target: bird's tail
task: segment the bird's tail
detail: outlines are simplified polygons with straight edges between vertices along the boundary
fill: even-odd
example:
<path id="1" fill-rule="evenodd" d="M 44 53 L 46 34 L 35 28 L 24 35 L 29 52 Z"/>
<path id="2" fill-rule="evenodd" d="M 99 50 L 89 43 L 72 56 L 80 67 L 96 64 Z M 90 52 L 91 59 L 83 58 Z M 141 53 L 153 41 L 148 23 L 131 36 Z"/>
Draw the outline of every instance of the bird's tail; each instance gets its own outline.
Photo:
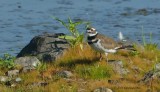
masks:
<path id="1" fill-rule="evenodd" d="M 133 45 L 124 45 L 123 47 L 123 45 L 120 47 L 116 47 L 115 50 L 125 49 L 135 51 L 135 49 Z"/>
<path id="2" fill-rule="evenodd" d="M 123 35 L 122 32 L 119 32 L 118 37 L 120 41 L 126 41 L 126 40 Z"/>
<path id="3" fill-rule="evenodd" d="M 143 50 L 144 48 L 139 42 L 131 40 L 132 39 L 127 39 L 123 36 L 122 32 L 119 32 L 118 36 L 119 40 L 118 43 L 120 46 L 121 47 L 116 47 L 115 50 L 124 49 L 135 51 L 136 51 L 136 50 L 137 47 Z M 136 48 L 135 47 L 136 45 Z"/>
<path id="4" fill-rule="evenodd" d="M 122 46 L 114 48 L 117 50 L 122 49 L 134 50 L 134 44 L 133 46 L 134 42 L 133 41 L 125 39 L 125 38 L 122 33 L 123 32 L 119 32 L 118 37 L 119 38 L 119 42 L 118 43 Z"/>

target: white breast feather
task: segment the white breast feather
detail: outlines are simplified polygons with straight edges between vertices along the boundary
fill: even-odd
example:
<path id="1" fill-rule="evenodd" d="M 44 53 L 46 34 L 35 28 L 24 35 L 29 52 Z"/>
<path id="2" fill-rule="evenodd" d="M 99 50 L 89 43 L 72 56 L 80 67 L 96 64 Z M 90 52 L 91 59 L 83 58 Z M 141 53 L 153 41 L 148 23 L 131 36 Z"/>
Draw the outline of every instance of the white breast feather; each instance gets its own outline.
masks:
<path id="1" fill-rule="evenodd" d="M 95 43 L 91 44 L 91 47 L 95 50 L 102 53 L 115 53 L 117 51 L 114 49 L 109 49 L 105 48 L 102 46 L 100 40 L 101 42 L 100 38 L 97 43 Z"/>

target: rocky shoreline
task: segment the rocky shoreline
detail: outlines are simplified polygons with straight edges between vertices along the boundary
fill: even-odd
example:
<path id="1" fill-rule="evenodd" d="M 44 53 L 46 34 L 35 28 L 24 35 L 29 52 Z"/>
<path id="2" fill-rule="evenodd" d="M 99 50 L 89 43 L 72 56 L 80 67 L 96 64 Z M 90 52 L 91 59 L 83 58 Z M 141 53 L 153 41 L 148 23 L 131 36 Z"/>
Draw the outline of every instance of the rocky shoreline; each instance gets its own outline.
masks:
<path id="1" fill-rule="evenodd" d="M 9 87 L 17 87 L 17 85 L 21 84 L 24 79 L 23 79 L 18 75 L 20 74 L 27 73 L 36 70 L 38 65 L 39 66 L 43 64 L 44 62 L 49 64 L 55 61 L 60 58 L 63 54 L 64 51 L 69 48 L 69 45 L 66 40 L 58 38 L 58 36 L 62 35 L 66 35 L 62 33 L 57 33 L 55 34 L 47 34 L 36 36 L 32 39 L 28 45 L 23 48 L 17 56 L 15 60 L 14 59 L 15 64 L 19 66 L 19 69 L 12 69 L 6 72 L 5 75 L 0 75 L 0 83 L 5 85 Z M 126 76 L 132 72 L 127 68 L 126 68 L 121 60 L 110 60 L 108 63 L 109 66 L 111 66 L 113 72 L 116 74 L 120 75 L 122 80 L 126 78 L 123 77 Z M 137 83 L 141 83 L 148 84 L 152 82 L 154 80 L 152 79 L 158 78 L 159 81 L 160 79 L 160 63 L 158 63 L 154 65 L 154 69 L 150 70 L 147 72 L 145 74 L 140 80 L 137 80 Z M 66 80 L 67 81 L 72 81 L 75 79 L 72 79 L 74 75 L 73 71 L 62 69 L 64 70 L 58 70 L 53 74 L 60 77 Z M 39 81 L 37 82 L 32 82 L 32 84 L 28 84 L 27 87 L 34 86 L 40 86 L 44 87 L 50 84 L 49 83 L 48 81 Z M 92 91 L 95 92 L 113 92 L 112 89 L 108 88 L 102 86 Z M 132 65 L 131 70 L 135 71 L 138 73 L 142 72 L 144 70 L 137 66 Z M 108 83 L 111 84 L 118 84 L 121 82 L 116 80 L 112 79 L 114 80 L 108 80 Z M 81 87 L 78 92 L 86 92 L 85 89 L 81 89 Z M 49 79 L 53 77 L 52 75 L 48 77 Z M 82 79 L 83 82 L 87 82 L 86 81 Z M 43 75 L 42 73 L 41 78 Z"/>

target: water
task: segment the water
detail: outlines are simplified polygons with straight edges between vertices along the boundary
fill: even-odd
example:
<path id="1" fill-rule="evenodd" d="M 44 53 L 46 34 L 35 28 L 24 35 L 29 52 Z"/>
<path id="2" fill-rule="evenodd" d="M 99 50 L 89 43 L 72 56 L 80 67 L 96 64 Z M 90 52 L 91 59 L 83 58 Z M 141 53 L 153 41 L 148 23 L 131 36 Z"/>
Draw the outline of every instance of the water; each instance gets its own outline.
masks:
<path id="1" fill-rule="evenodd" d="M 160 6 L 160 0 L 0 0 L 0 55 L 3 55 L 5 53 L 9 53 L 13 55 L 17 55 L 17 54 L 24 46 L 28 44 L 31 39 L 35 36 L 41 34 L 45 32 L 53 33 L 54 32 L 61 32 L 68 33 L 65 28 L 56 21 L 51 18 L 51 16 L 55 16 L 65 21 L 69 16 L 74 20 L 81 19 L 85 20 L 90 21 L 95 28 L 101 33 L 114 38 L 117 39 L 118 32 L 121 31 L 124 35 L 126 37 L 136 41 L 142 42 L 142 25 L 144 29 L 143 30 L 147 40 L 150 41 L 150 33 L 152 33 L 152 42 L 160 44 Z M 80 30 L 83 32 L 86 30 Z M 137 11 L 140 10 L 140 12 Z"/>

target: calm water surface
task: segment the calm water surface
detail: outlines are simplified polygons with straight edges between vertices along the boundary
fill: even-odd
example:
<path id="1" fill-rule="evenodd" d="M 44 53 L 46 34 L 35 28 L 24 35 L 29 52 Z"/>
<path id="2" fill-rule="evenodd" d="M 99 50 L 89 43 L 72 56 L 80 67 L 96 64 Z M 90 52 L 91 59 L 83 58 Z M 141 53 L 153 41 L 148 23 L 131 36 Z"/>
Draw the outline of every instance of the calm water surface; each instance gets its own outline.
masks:
<path id="1" fill-rule="evenodd" d="M 142 27 L 143 25 L 145 35 L 147 40 L 150 41 L 150 34 L 152 34 L 152 41 L 160 44 L 160 0 L 0 0 L 0 55 L 3 55 L 5 53 L 9 53 L 13 55 L 17 55 L 17 53 L 35 36 L 47 32 L 51 33 L 56 32 L 61 32 L 68 33 L 65 28 L 56 21 L 49 16 L 56 16 L 65 21 L 69 16 L 76 21 L 80 19 L 90 21 L 92 24 L 99 32 L 117 39 L 118 32 L 121 30 L 125 37 L 137 41 L 142 42 Z M 83 33 L 85 30 L 81 28 Z"/>

